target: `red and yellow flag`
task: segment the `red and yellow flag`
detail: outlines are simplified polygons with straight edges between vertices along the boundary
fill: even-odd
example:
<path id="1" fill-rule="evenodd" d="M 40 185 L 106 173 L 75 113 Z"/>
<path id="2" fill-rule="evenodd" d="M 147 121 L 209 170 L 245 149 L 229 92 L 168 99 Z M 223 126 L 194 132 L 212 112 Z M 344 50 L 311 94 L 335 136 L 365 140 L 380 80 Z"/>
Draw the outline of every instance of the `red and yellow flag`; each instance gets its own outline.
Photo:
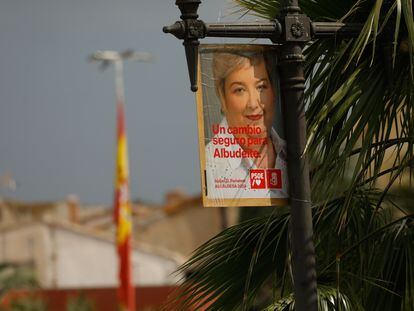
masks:
<path id="1" fill-rule="evenodd" d="M 131 215 L 131 209 L 129 191 L 129 173 L 128 150 L 125 123 L 124 106 L 122 102 L 117 101 L 117 139 L 115 183 L 114 218 L 117 230 L 116 236 L 117 240 L 117 248 L 119 259 L 119 278 L 118 299 L 120 311 L 135 311 L 135 291 L 132 282 L 131 247 L 132 222 Z"/>

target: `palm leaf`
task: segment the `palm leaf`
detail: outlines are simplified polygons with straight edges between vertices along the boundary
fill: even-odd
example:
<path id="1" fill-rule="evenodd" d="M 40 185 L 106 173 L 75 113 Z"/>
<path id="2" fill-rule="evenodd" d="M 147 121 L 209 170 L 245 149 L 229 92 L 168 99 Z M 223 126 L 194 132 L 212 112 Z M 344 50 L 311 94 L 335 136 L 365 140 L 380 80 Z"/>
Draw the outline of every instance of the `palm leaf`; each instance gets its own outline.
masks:
<path id="1" fill-rule="evenodd" d="M 318 261 L 317 270 L 320 295 L 320 303 L 322 310 L 333 310 L 345 304 L 352 310 L 374 310 L 377 301 L 388 307 L 382 310 L 393 310 L 404 303 L 411 303 L 411 298 L 413 279 L 412 271 L 406 267 L 413 252 L 413 214 L 404 215 L 395 219 L 390 211 L 388 200 L 383 200 L 381 208 L 377 210 L 377 203 L 382 193 L 361 187 L 351 201 L 352 209 L 345 208 L 346 195 L 340 196 L 328 202 L 314 207 L 315 244 Z M 272 282 L 274 294 L 268 297 L 268 306 L 277 310 L 289 310 L 293 305 L 289 258 L 291 246 L 288 237 L 289 214 L 274 214 L 252 220 L 226 230 L 199 248 L 191 259 L 181 268 L 181 272 L 192 271 L 175 297 L 181 309 L 200 309 L 212 303 L 206 310 L 247 310 L 255 305 L 255 299 L 265 284 Z"/>
<path id="2" fill-rule="evenodd" d="M 280 286 L 286 262 L 286 250 L 289 214 L 283 214 L 277 217 L 261 217 L 227 229 L 198 249 L 190 260 L 180 268 L 181 272 L 191 271 L 189 278 L 185 282 L 176 298 L 183 310 L 192 307 L 197 309 L 213 300 L 214 304 L 207 310 L 231 310 L 244 307 L 252 304 L 261 286 L 272 276 Z M 272 272 L 267 269 L 273 267 Z"/>
<path id="3" fill-rule="evenodd" d="M 349 310 L 351 310 L 352 303 L 346 296 L 341 293 L 338 293 L 336 289 L 326 286 L 319 286 L 318 289 L 318 310 L 323 311 Z M 264 311 L 291 311 L 295 310 L 295 302 L 293 294 L 290 295 L 281 299 L 275 303 L 267 307 Z"/>

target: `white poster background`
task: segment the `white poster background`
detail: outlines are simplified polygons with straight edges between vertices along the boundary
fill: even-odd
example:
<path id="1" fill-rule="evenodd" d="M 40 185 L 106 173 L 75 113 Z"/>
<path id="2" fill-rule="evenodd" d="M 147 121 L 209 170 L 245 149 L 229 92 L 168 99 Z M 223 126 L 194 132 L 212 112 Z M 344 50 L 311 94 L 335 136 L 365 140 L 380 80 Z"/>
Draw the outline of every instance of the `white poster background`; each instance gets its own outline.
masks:
<path id="1" fill-rule="evenodd" d="M 200 162 L 202 182 L 203 206 L 259 206 L 286 205 L 288 196 L 287 156 L 283 130 L 280 89 L 275 47 L 266 45 L 201 45 L 199 49 L 199 62 L 197 102 L 198 111 Z M 272 154 L 267 161 L 261 161 L 261 154 Z"/>

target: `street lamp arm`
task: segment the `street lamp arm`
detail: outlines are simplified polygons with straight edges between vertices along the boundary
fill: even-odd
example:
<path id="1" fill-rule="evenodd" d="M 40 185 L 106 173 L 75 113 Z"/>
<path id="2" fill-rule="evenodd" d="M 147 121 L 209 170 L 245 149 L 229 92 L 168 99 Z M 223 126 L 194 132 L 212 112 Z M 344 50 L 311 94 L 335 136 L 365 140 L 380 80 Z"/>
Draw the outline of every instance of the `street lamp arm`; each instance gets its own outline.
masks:
<path id="1" fill-rule="evenodd" d="M 281 24 L 277 20 L 269 21 L 246 23 L 206 23 L 206 37 L 221 37 L 254 38 L 267 38 L 273 41 L 277 41 L 280 37 L 282 33 L 282 29 Z"/>
<path id="2" fill-rule="evenodd" d="M 347 38 L 355 38 L 361 31 L 363 27 L 363 24 L 357 23 L 351 23 L 329 22 L 312 22 L 311 25 L 312 39 L 327 38 L 332 38 L 336 37 Z"/>
<path id="3" fill-rule="evenodd" d="M 283 41 L 282 35 L 283 33 L 282 24 L 276 19 L 271 21 L 243 23 L 205 23 L 201 20 L 197 20 L 192 23 L 190 31 L 192 37 L 196 37 L 200 39 L 206 37 L 258 38 L 264 38 L 269 39 L 276 43 Z M 329 38 L 339 37 L 344 38 L 353 38 L 359 34 L 364 24 L 356 23 L 326 22 L 310 22 L 311 31 L 310 35 L 310 39 Z M 165 26 L 163 29 L 164 33 L 170 33 L 179 39 L 184 39 L 190 35 L 186 33 L 189 27 L 182 21 L 178 21 L 170 26 Z"/>
<path id="4" fill-rule="evenodd" d="M 171 25 L 163 27 L 163 32 L 173 34 L 177 39 L 184 40 L 183 44 L 185 48 L 191 86 L 192 91 L 197 91 L 197 85 L 196 77 L 197 73 L 197 64 L 196 59 L 198 51 L 199 39 L 207 37 L 255 38 L 262 38 L 269 39 L 274 43 L 297 42 L 307 42 L 313 39 L 341 37 L 339 38 L 355 37 L 359 34 L 363 26 L 362 24 L 331 22 L 311 22 L 307 16 L 302 14 L 296 14 L 269 21 L 246 23 L 205 23 L 201 20 L 195 19 L 196 14 L 192 14 L 191 18 L 187 18 L 182 21 L 178 21 Z"/>
<path id="5" fill-rule="evenodd" d="M 164 26 L 163 28 L 163 32 L 165 33 L 169 33 L 173 35 L 177 38 L 181 40 L 184 39 L 185 33 L 185 27 L 186 29 L 184 22 L 180 21 L 178 21 L 173 24 L 169 26 Z"/>
<path id="6" fill-rule="evenodd" d="M 248 23 L 205 23 L 199 20 L 189 22 L 178 21 L 171 25 L 163 27 L 163 32 L 172 34 L 179 39 L 184 39 L 187 37 L 195 37 L 199 38 L 210 37 L 228 37 L 251 38 L 268 38 L 276 41 L 280 36 L 282 32 L 281 25 L 277 20 L 273 21 L 268 21 Z"/>
<path id="7" fill-rule="evenodd" d="M 192 92 L 197 91 L 197 59 L 199 40 L 206 37 L 266 38 L 268 38 L 274 43 L 282 43 L 292 42 L 305 43 L 315 38 L 323 38 L 341 36 L 354 36 L 362 27 L 359 25 L 351 25 L 339 23 L 321 23 L 313 22 L 305 15 L 300 13 L 300 9 L 298 4 L 298 0 L 290 0 L 285 3 L 282 10 L 283 15 L 276 19 L 269 21 L 250 23 L 206 23 L 198 19 L 197 10 L 202 0 L 176 0 L 176 4 L 179 8 L 181 12 L 181 21 L 176 22 L 170 26 L 163 27 L 163 32 L 172 34 L 179 39 L 184 41 L 183 43 L 185 50 Z"/>

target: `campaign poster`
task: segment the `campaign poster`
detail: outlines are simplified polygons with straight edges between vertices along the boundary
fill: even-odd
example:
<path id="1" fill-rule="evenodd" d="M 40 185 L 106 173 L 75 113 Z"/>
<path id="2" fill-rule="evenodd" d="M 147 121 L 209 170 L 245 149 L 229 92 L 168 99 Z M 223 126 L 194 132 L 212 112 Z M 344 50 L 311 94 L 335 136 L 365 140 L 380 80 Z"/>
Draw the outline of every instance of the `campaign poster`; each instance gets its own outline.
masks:
<path id="1" fill-rule="evenodd" d="M 199 62 L 197 102 L 202 189 L 203 205 L 207 207 L 240 206 L 265 206 L 286 205 L 288 198 L 288 180 L 286 143 L 283 130 L 280 87 L 275 47 L 267 45 L 247 45 L 200 45 L 198 61 Z"/>

